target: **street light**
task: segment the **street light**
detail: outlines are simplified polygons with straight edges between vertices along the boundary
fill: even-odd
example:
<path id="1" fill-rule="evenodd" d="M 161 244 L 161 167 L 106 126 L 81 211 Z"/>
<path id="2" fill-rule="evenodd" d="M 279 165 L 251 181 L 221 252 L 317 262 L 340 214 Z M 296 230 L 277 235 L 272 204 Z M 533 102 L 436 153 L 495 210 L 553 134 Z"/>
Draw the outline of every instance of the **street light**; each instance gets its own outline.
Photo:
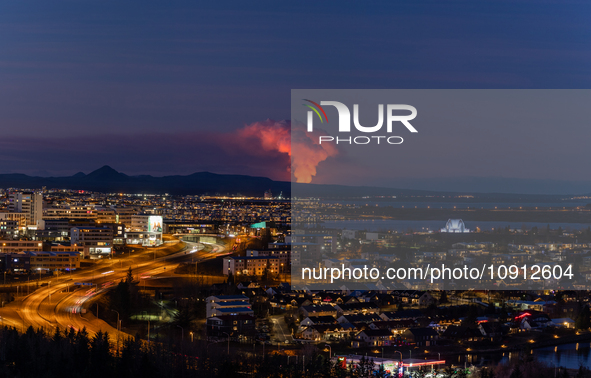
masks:
<path id="1" fill-rule="evenodd" d="M 120 331 L 119 327 L 120 321 L 120 315 L 118 311 L 114 310 L 111 309 L 112 312 L 116 312 L 118 316 L 117 321 L 117 327 L 116 327 L 118 331 Z"/>
<path id="2" fill-rule="evenodd" d="M 227 335 L 227 352 L 229 356 L 229 347 L 230 335 L 228 333 L 224 332 L 221 332 L 226 335 Z"/>
<path id="3" fill-rule="evenodd" d="M 117 333 L 117 352 L 119 355 L 119 346 L 120 328 L 120 315 L 118 311 L 111 309 L 112 312 L 116 312 L 118 317 L 117 318 L 117 322 L 116 327 L 118 332 Z"/>
<path id="4" fill-rule="evenodd" d="M 325 344 L 325 346 L 329 348 L 329 359 L 332 359 L 332 353 L 331 346 L 329 344 Z"/>
<path id="5" fill-rule="evenodd" d="M 193 343 L 193 333 L 191 330 L 190 334 L 191 338 L 191 343 Z"/>
<path id="6" fill-rule="evenodd" d="M 179 325 L 176 326 L 179 328 L 181 328 L 182 332 L 181 336 L 182 334 L 181 342 L 184 342 L 184 328 Z"/>
<path id="7" fill-rule="evenodd" d="M 393 351 L 396 353 L 400 354 L 400 361 L 399 368 L 402 367 L 403 357 L 401 352 L 399 351 Z"/>

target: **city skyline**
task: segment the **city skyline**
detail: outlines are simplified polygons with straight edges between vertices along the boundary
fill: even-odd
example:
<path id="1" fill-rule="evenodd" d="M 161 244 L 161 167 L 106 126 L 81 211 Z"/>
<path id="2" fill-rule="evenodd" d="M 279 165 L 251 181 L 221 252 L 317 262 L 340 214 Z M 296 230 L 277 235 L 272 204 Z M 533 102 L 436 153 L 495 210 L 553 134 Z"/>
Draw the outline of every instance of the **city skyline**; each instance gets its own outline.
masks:
<path id="1" fill-rule="evenodd" d="M 8 1 L 0 2 L 0 352 L 0 377 L 29 377 L 368 378 L 591 378 L 591 178 L 588 173 L 591 108 L 591 3 L 575 0 L 456 0 L 299 1 L 295 2 L 223 0 L 219 1 L 59 0 Z"/>
<path id="2" fill-rule="evenodd" d="M 183 2 L 173 5 L 161 3 L 139 9 L 136 3 L 73 4 L 60 2 L 29 7 L 16 3 L 2 5 L 2 39 L 0 122 L 6 128 L 0 144 L 0 172 L 47 176 L 64 176 L 108 164 L 130 174 L 189 174 L 201 171 L 271 177 L 275 180 L 289 180 L 289 153 L 248 130 L 270 126 L 281 132 L 288 126 L 283 120 L 289 119 L 289 90 L 295 88 L 588 88 L 590 57 L 582 47 L 588 45 L 591 29 L 583 16 L 590 6 L 576 2 L 563 3 L 559 9 L 550 3 L 538 4 L 534 13 L 529 0 L 513 4 L 460 2 L 451 7 L 433 3 L 376 3 L 373 9 L 353 2 L 341 8 L 315 3 L 310 15 L 310 3 L 267 5 L 229 2 L 234 10 L 228 12 L 224 5 Z M 579 181 L 587 156 L 581 144 L 588 129 L 583 123 L 562 134 L 562 146 L 551 151 L 553 161 L 562 162 L 549 174 L 556 180 Z M 495 157 L 504 168 L 502 172 L 481 164 L 478 171 L 439 170 L 438 178 L 475 177 L 523 178 L 523 171 L 507 164 L 517 157 L 502 153 Z M 398 172 L 400 181 L 417 180 L 401 187 L 419 187 L 420 181 L 434 176 L 421 168 L 421 172 Z M 534 144 L 519 146 L 523 155 L 534 161 L 546 158 L 546 152 Z M 479 135 L 455 135 L 456 144 L 474 143 Z M 557 129 L 546 127 L 531 134 L 553 138 Z M 504 143 L 503 138 L 489 138 L 491 152 Z M 436 158 L 446 151 L 427 149 L 424 159 Z M 546 179 L 548 172 L 530 172 L 529 180 Z M 321 163 L 319 170 L 336 173 L 336 167 Z M 338 26 L 354 22 L 357 27 L 346 31 Z M 317 183 L 335 182 L 319 176 Z M 523 186 L 533 190 L 540 185 L 532 184 Z"/>

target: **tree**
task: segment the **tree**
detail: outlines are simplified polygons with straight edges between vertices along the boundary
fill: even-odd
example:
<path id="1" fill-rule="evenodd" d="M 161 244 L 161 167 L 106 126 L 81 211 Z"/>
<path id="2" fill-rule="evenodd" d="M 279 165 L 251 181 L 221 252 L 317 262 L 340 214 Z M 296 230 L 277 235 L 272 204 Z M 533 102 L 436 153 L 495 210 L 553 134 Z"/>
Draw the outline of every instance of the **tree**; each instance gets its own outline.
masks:
<path id="1" fill-rule="evenodd" d="M 575 327 L 578 329 L 585 330 L 590 328 L 591 326 L 591 312 L 588 306 L 585 305 L 577 317 L 575 321 Z"/>
<path id="2" fill-rule="evenodd" d="M 364 356 L 365 357 L 362 357 L 358 365 L 356 370 L 357 370 L 358 377 L 363 378 L 368 378 L 373 374 L 374 364 L 373 359 L 370 360 L 370 359 Z"/>
<path id="3" fill-rule="evenodd" d="M 384 367 L 383 363 L 379 365 L 378 370 L 376 374 L 377 377 L 384 377 L 386 373 L 385 367 Z"/>
<path id="4" fill-rule="evenodd" d="M 487 368 L 482 368 L 480 374 L 480 378 L 494 378 L 494 374 L 492 370 L 490 370 Z"/>
<path id="5" fill-rule="evenodd" d="M 510 378 L 521 378 L 523 376 L 522 374 L 519 366 L 515 366 L 511 373 Z"/>
<path id="6" fill-rule="evenodd" d="M 566 368 L 562 369 L 561 368 L 562 372 L 561 377 L 564 378 L 570 378 L 570 376 Z"/>
<path id="7" fill-rule="evenodd" d="M 263 278 L 262 276 L 263 281 L 267 281 L 271 279 L 271 273 L 269 260 L 267 260 L 265 267 L 263 271 Z"/>
<path id="8" fill-rule="evenodd" d="M 447 291 L 442 291 L 441 294 L 439 301 L 440 304 L 444 304 L 449 302 L 448 300 Z"/>
<path id="9" fill-rule="evenodd" d="M 509 316 L 506 305 L 503 303 L 500 310 L 499 316 L 499 320 L 502 322 L 506 322 L 509 317 Z"/>
<path id="10" fill-rule="evenodd" d="M 182 305 L 184 306 L 179 306 L 178 310 L 173 317 L 173 321 L 172 325 L 177 327 L 177 325 L 186 329 L 190 328 L 191 323 L 194 319 L 194 314 L 187 305 Z"/>
<path id="11" fill-rule="evenodd" d="M 582 365 L 580 365 L 579 369 L 576 376 L 574 377 L 579 378 L 591 378 L 591 371 L 589 368 Z"/>
<path id="12" fill-rule="evenodd" d="M 111 309 L 119 312 L 121 316 L 122 320 L 128 319 L 131 314 L 134 303 L 132 303 L 131 292 L 130 288 L 131 284 L 128 280 L 122 280 L 113 291 L 109 294 L 110 300 L 110 305 Z"/>
<path id="13" fill-rule="evenodd" d="M 478 315 L 478 309 L 474 306 L 469 306 L 468 311 L 464 320 L 463 323 L 468 326 L 472 326 L 476 324 L 476 322 Z"/>
<path id="14" fill-rule="evenodd" d="M 130 266 L 127 273 L 126 281 L 129 285 L 130 284 L 133 282 L 133 277 L 132 270 L 131 266 Z"/>

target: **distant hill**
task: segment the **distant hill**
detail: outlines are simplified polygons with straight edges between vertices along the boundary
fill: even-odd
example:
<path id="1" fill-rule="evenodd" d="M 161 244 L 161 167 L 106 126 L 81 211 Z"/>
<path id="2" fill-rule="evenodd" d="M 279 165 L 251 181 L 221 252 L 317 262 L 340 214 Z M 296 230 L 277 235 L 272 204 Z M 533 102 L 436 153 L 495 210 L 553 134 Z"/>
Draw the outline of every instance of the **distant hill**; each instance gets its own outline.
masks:
<path id="1" fill-rule="evenodd" d="M 291 183 L 275 181 L 264 177 L 255 177 L 243 175 L 226 175 L 202 172 L 184 176 L 179 175 L 158 177 L 148 175 L 130 176 L 117 171 L 109 166 L 104 166 L 88 174 L 80 172 L 68 177 L 43 177 L 29 176 L 22 174 L 0 174 L 0 187 L 5 188 L 13 187 L 18 188 L 37 189 L 45 186 L 49 188 L 57 188 L 103 192 L 117 192 L 155 194 L 169 193 L 178 195 L 227 194 L 240 194 L 254 196 L 263 196 L 264 191 L 270 190 L 275 194 L 283 193 L 289 195 Z"/>
<path id="2" fill-rule="evenodd" d="M 498 193 L 466 189 L 462 191 L 449 186 L 441 185 L 441 191 L 358 186 L 305 184 L 275 181 L 268 178 L 243 175 L 232 175 L 201 172 L 185 175 L 177 175 L 158 177 L 147 175 L 130 176 L 117 171 L 109 166 L 104 166 L 88 174 L 81 172 L 65 177 L 48 177 L 30 176 L 23 174 L 0 174 L 0 188 L 38 189 L 42 187 L 93 191 L 111 193 L 117 192 L 151 194 L 196 195 L 233 195 L 262 196 L 265 191 L 270 190 L 275 196 L 282 192 L 285 197 L 290 197 L 292 187 L 296 196 L 302 197 L 345 198 L 343 197 L 386 196 L 392 200 L 392 196 L 422 196 L 426 201 L 443 200 L 426 197 L 441 194 L 446 196 L 446 201 L 452 200 L 451 196 L 459 194 L 478 194 L 474 201 L 490 200 L 495 201 L 545 201 L 558 199 L 558 195 L 536 194 L 516 194 Z M 405 183 L 401 180 L 400 184 L 404 187 Z"/>

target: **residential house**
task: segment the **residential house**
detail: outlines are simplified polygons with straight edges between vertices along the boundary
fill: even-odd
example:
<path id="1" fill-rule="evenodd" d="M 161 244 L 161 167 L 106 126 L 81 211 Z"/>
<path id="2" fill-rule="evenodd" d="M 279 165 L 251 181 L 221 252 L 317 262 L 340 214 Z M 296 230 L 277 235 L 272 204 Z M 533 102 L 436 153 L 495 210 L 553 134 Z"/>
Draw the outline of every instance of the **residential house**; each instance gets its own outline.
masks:
<path id="1" fill-rule="evenodd" d="M 334 306 L 326 304 L 321 305 L 317 305 L 311 304 L 313 305 L 300 306 L 300 313 L 303 318 L 314 316 L 328 316 L 337 317 L 337 311 Z"/>
<path id="2" fill-rule="evenodd" d="M 375 329 L 377 330 L 369 329 L 365 329 L 360 332 L 355 336 L 355 340 L 363 342 L 358 346 L 389 346 L 391 341 L 394 340 L 394 336 L 389 330 L 383 329 Z"/>
<path id="3" fill-rule="evenodd" d="M 429 346 L 436 345 L 437 340 L 439 336 L 437 332 L 431 328 L 411 328 L 406 330 L 402 335 L 406 341 L 410 343 L 414 343 L 418 346 Z"/>

